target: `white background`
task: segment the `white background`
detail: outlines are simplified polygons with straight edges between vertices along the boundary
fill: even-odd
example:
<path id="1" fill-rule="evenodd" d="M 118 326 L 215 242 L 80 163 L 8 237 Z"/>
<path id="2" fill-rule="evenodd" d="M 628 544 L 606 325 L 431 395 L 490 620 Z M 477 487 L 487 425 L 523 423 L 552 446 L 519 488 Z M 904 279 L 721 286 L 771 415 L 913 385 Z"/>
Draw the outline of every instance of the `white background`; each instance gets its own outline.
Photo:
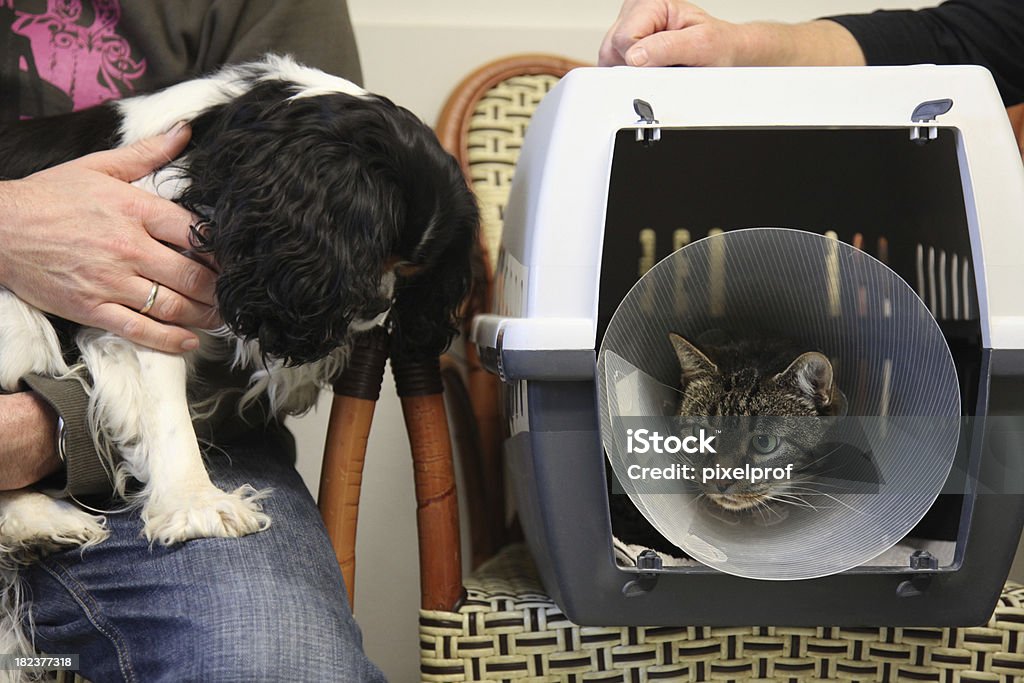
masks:
<path id="1" fill-rule="evenodd" d="M 602 36 L 618 14 L 620 0 L 526 0 L 499 2 L 478 0 L 349 0 L 366 86 L 411 109 L 433 125 L 448 93 L 465 75 L 486 62 L 516 53 L 547 52 L 594 63 Z M 411 460 L 398 403 L 389 374 L 379 403 L 370 441 L 363 488 L 357 548 L 356 616 L 363 629 L 366 651 L 394 683 L 419 680 L 417 624 L 419 593 L 414 497 Z M 751 0 L 708 0 L 702 6 L 714 15 L 733 21 L 764 19 L 799 21 L 829 14 L 925 6 L 931 4 L 877 0 L 835 0 L 827 3 L 808 0 L 779 0 L 770 3 Z M 299 442 L 301 472 L 315 494 L 329 401 L 326 397 L 317 412 L 291 423 Z"/>

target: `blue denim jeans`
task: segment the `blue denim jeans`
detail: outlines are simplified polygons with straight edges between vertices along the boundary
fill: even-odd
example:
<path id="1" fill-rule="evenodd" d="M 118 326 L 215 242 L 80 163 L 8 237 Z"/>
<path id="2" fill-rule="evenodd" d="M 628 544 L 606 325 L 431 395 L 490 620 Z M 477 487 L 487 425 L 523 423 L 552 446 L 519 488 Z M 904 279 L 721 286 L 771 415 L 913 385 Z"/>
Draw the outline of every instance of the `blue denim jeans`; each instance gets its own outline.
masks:
<path id="1" fill-rule="evenodd" d="M 314 502 L 294 468 L 290 456 L 294 446 L 289 433 L 282 431 L 255 434 L 225 447 L 226 453 L 209 452 L 207 459 L 214 483 L 227 491 L 246 483 L 274 491 L 262 504 L 273 520 L 269 530 L 237 539 L 201 539 L 167 547 L 147 543 L 137 511 L 107 516 L 112 536 L 96 547 L 59 553 L 24 572 L 30 588 L 37 648 L 51 654 L 79 654 L 80 673 L 96 683 L 119 682 L 146 683 L 171 682 L 384 681 L 382 673 L 366 658 L 361 645 L 361 635 L 348 606 L 340 570 Z"/>

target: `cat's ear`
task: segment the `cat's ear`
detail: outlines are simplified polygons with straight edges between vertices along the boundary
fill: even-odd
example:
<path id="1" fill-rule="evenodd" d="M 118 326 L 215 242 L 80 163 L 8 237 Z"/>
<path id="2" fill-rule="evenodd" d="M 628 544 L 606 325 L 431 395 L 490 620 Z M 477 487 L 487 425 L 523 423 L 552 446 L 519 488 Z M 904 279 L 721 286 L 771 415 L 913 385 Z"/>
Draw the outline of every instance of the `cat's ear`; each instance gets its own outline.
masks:
<path id="1" fill-rule="evenodd" d="M 718 369 L 712 361 L 688 341 L 676 334 L 670 332 L 669 337 L 678 358 L 684 383 L 704 375 L 717 373 Z"/>
<path id="2" fill-rule="evenodd" d="M 834 373 L 830 362 L 826 356 L 817 352 L 806 352 L 801 355 L 784 371 L 775 376 L 776 381 L 793 386 L 813 400 L 818 406 L 825 407 L 831 404 L 834 394 Z"/>

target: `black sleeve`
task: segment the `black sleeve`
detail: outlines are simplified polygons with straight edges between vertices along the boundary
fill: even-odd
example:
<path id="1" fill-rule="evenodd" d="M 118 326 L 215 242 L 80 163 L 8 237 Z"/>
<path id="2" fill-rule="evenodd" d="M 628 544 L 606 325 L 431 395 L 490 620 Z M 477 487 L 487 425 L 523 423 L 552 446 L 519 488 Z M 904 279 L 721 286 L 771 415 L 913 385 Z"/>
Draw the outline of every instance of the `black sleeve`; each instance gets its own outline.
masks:
<path id="1" fill-rule="evenodd" d="M 880 11 L 869 14 L 828 17 L 851 32 L 860 45 L 869 65 L 900 65 L 922 63 L 949 64 L 977 64 L 990 69 L 1006 106 L 1024 102 L 1024 0 L 949 0 L 938 7 L 916 11 Z"/>

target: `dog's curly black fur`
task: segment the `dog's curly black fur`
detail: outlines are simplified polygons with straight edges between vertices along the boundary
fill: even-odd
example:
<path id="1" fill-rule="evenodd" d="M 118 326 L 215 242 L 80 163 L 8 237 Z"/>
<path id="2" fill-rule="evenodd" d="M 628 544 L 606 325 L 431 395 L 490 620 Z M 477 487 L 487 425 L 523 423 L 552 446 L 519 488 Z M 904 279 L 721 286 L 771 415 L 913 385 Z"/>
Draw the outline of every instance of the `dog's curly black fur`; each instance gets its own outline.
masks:
<path id="1" fill-rule="evenodd" d="M 442 149 L 430 129 L 412 113 L 381 96 L 357 97 L 339 92 L 289 100 L 288 82 L 263 82 L 229 104 L 206 113 L 193 122 L 193 137 L 181 169 L 190 182 L 177 201 L 211 222 L 199 238 L 203 248 L 215 252 L 220 271 L 217 283 L 217 299 L 223 319 L 238 336 L 258 339 L 263 352 L 295 364 L 320 359 L 344 340 L 353 317 L 371 318 L 392 303 L 381 295 L 382 264 L 396 260 L 419 274 L 398 281 L 392 318 L 398 355 L 439 354 L 455 334 L 455 314 L 470 285 L 469 256 L 478 220 L 475 204 L 456 161 Z"/>

